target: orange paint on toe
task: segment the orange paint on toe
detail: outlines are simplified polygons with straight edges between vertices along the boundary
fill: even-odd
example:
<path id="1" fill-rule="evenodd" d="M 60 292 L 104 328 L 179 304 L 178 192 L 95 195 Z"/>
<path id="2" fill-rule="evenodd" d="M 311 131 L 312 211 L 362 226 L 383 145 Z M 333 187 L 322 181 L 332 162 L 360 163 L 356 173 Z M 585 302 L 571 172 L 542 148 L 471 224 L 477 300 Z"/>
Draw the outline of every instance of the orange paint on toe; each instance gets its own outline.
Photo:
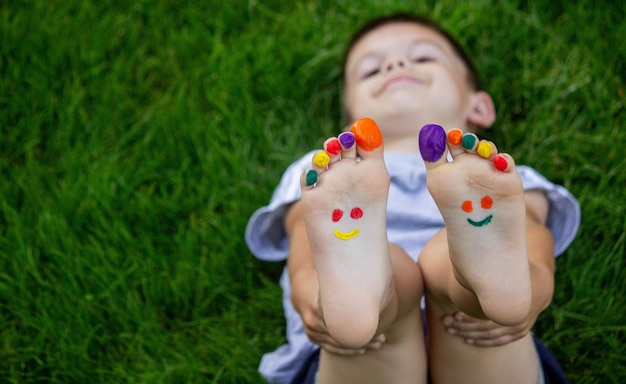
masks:
<path id="1" fill-rule="evenodd" d="M 463 132 L 459 129 L 451 129 L 453 130 L 449 131 L 447 135 L 449 143 L 453 145 L 461 145 L 462 141 Z"/>
<path id="2" fill-rule="evenodd" d="M 354 134 L 358 147 L 366 151 L 371 151 L 383 145 L 383 139 L 380 130 L 374 120 L 367 118 L 361 118 L 354 122 L 351 128 L 351 132 Z"/>

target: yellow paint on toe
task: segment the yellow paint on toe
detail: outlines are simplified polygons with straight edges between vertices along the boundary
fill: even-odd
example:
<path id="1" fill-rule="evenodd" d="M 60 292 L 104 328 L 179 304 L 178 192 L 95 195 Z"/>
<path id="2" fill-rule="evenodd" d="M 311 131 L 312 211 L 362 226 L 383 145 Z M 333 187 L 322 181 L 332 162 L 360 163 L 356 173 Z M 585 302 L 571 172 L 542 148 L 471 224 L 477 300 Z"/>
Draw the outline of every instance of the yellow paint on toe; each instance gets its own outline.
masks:
<path id="1" fill-rule="evenodd" d="M 321 151 L 317 153 L 316 153 L 313 158 L 313 164 L 318 167 L 320 168 L 324 168 L 328 165 L 330 161 L 330 156 L 326 153 Z"/>
<path id="2" fill-rule="evenodd" d="M 342 240 L 348 240 L 353 238 L 359 234 L 361 229 L 357 228 L 349 232 L 345 233 L 337 229 L 333 231 L 336 237 Z"/>
<path id="3" fill-rule="evenodd" d="M 477 151 L 478 155 L 486 159 L 490 157 L 493 152 L 493 148 L 491 144 L 490 143 L 485 141 L 481 141 L 478 146 Z"/>

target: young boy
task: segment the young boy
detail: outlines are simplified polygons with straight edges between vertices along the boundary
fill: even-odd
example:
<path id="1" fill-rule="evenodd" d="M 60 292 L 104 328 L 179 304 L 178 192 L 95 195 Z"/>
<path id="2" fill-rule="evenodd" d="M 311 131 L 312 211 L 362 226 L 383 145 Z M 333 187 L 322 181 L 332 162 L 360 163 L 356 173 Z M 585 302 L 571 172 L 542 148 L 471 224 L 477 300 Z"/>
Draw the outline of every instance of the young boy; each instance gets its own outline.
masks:
<path id="1" fill-rule="evenodd" d="M 265 260 L 288 260 L 282 279 L 288 343 L 264 357 L 259 370 L 269 382 L 372 383 L 427 383 L 427 372 L 434 383 L 537 383 L 545 379 L 530 330 L 538 314 L 551 302 L 554 280 L 554 258 L 570 244 L 578 227 L 580 212 L 577 202 L 564 188 L 552 184 L 529 167 L 516 167 L 510 155 L 498 154 L 494 144 L 480 140 L 472 133 L 479 128 L 489 128 L 496 118 L 491 97 L 481 90 L 474 67 L 456 42 L 444 31 L 426 19 L 401 13 L 373 20 L 356 33 L 348 47 L 344 67 L 344 107 L 348 121 L 356 120 L 350 130 L 324 142 L 324 150 L 307 154 L 287 169 L 268 206 L 257 210 L 249 222 L 245 236 L 252 253 Z M 428 342 L 425 348 L 420 299 L 425 294 Z"/>

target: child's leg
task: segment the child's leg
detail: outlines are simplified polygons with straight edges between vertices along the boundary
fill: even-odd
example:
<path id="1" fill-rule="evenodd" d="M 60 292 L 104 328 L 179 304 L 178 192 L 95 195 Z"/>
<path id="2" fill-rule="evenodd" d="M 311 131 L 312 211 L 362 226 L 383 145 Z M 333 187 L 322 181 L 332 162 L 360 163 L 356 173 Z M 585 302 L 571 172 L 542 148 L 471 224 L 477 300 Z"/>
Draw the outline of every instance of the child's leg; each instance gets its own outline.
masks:
<path id="1" fill-rule="evenodd" d="M 517 324 L 527 319 L 533 298 L 526 232 L 526 218 L 524 194 L 520 178 L 514 167 L 513 159 L 507 155 L 496 155 L 497 151 L 493 144 L 485 141 L 479 143 L 474 135 L 462 135 L 457 129 L 446 134 L 441 127 L 432 125 L 423 127 L 420 133 L 420 149 L 426 163 L 428 187 L 444 218 L 446 229 L 439 233 L 426 246 L 420 258 L 426 286 L 429 341 L 429 362 L 434 382 L 535 383 L 538 376 L 538 358 L 530 335 L 501 347 L 482 348 L 468 345 L 460 338 L 447 334 L 439 319 L 446 314 L 461 310 L 475 317 L 488 319 L 503 324 Z M 455 160 L 447 162 L 447 148 Z"/>
<path id="2" fill-rule="evenodd" d="M 399 311 L 388 327 L 381 328 L 386 338 L 383 348 L 378 350 L 368 350 L 364 355 L 350 356 L 338 355 L 321 350 L 318 380 L 322 384 L 332 383 L 343 384 L 347 383 L 372 384 L 388 383 L 401 384 L 426 384 L 427 363 L 421 311 L 419 305 L 419 300 L 409 299 L 398 298 Z M 397 294 L 404 290 L 404 296 L 414 296 L 411 292 L 418 292 L 421 296 L 421 288 L 417 288 L 414 280 L 406 279 L 406 271 L 417 266 L 404 252 L 394 253 L 392 246 L 391 253 L 394 285 Z M 400 275 L 405 275 L 404 282 Z M 360 316 L 356 312 L 353 317 Z M 380 317 L 385 317 L 384 312 Z"/>
<path id="3" fill-rule="evenodd" d="M 443 316 L 456 312 L 466 303 L 473 304 L 476 300 L 475 295 L 458 284 L 453 274 L 453 266 L 449 256 L 447 235 L 446 230 L 441 230 L 428 244 L 420 256 L 419 263 L 423 270 L 426 289 L 426 307 L 428 335 L 428 357 L 429 371 L 434 384 L 445 383 L 510 384 L 519 383 L 536 384 L 539 372 L 539 360 L 530 333 L 519 340 L 500 346 L 482 347 L 467 344 L 462 338 L 448 333 L 442 322 Z"/>
<path id="4" fill-rule="evenodd" d="M 408 382 L 419 383 L 425 381 L 425 356 L 419 307 L 422 285 L 418 267 L 401 249 L 388 243 L 386 232 L 386 208 L 389 178 L 383 159 L 382 136 L 372 120 L 360 120 L 353 126 L 352 133 L 344 133 L 337 139 L 328 139 L 324 150 L 313 158 L 313 168 L 302 176 L 302 211 L 319 284 L 320 310 L 329 333 L 342 347 L 359 348 L 371 341 L 376 335 L 384 332 L 387 338 L 383 349 L 358 356 L 342 356 L 322 351 L 319 374 L 320 383 L 335 382 Z"/>
<path id="5" fill-rule="evenodd" d="M 460 135 L 461 130 L 453 130 L 447 135 L 441 126 L 427 125 L 420 132 L 420 150 L 425 158 L 428 187 L 444 219 L 447 233 L 447 243 L 455 279 L 460 285 L 475 294 L 478 300 L 476 307 L 460 308 L 465 312 L 476 317 L 485 317 L 495 322 L 503 324 L 516 324 L 528 314 L 532 297 L 526 241 L 526 218 L 524 194 L 521 180 L 514 167 L 513 159 L 509 155 L 499 154 L 492 143 L 478 140 L 473 134 Z M 455 160 L 448 163 L 446 146 Z"/>

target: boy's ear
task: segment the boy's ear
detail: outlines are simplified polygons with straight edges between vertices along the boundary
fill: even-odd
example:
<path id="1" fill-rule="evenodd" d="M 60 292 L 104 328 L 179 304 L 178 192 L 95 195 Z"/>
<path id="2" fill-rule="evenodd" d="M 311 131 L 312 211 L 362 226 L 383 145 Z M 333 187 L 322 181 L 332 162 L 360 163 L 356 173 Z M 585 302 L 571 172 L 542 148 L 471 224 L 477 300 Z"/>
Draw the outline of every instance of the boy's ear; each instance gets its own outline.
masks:
<path id="1" fill-rule="evenodd" d="M 468 124 L 474 127 L 486 129 L 490 128 L 495 121 L 496 115 L 494 103 L 490 95 L 482 91 L 480 91 L 473 94 L 471 108 L 468 115 Z"/>

